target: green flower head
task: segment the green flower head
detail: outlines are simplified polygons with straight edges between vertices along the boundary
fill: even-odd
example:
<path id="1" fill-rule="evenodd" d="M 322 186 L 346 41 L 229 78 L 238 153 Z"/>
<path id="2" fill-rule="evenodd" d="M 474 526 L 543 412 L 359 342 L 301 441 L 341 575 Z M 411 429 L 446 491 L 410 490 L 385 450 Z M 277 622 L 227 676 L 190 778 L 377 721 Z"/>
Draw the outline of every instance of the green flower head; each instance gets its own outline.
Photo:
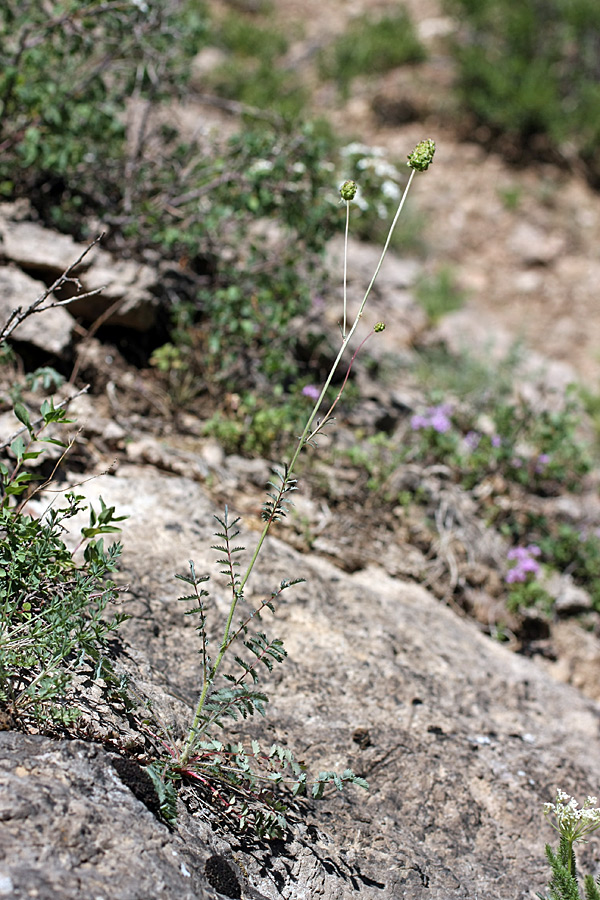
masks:
<path id="1" fill-rule="evenodd" d="M 358 185 L 353 181 L 349 180 L 344 182 L 340 189 L 340 193 L 342 200 L 347 202 L 353 200 L 356 194 Z"/>
<path id="2" fill-rule="evenodd" d="M 434 141 L 429 138 L 418 143 L 412 153 L 408 155 L 408 161 L 407 165 L 413 169 L 420 172 L 426 171 L 433 160 L 436 147 Z"/>

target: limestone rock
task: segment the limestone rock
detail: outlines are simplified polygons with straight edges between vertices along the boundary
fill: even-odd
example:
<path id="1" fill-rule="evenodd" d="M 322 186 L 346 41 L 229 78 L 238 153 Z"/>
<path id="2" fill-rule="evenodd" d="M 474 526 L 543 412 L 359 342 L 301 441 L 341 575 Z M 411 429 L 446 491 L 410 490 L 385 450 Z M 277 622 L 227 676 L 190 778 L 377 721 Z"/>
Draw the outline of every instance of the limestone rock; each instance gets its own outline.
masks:
<path id="1" fill-rule="evenodd" d="M 71 236 L 52 231 L 34 222 L 23 221 L 17 222 L 0 218 L 0 248 L 3 256 L 24 269 L 59 275 L 73 263 L 85 249 L 85 245 L 78 245 Z M 91 253 L 82 264 L 82 268 L 88 268 L 93 258 Z"/>
<path id="2" fill-rule="evenodd" d="M 558 234 L 548 234 L 538 227 L 526 222 L 519 222 L 515 227 L 509 239 L 508 244 L 510 251 L 520 258 L 527 265 L 547 265 L 557 260 L 564 249 L 566 243 L 564 237 Z"/>
<path id="3" fill-rule="evenodd" d="M 42 737 L 0 731 L 0 817 L 2 824 L 0 839 L 0 897 L 24 898 L 35 897 L 39 900 L 77 900 L 103 897 L 112 900 L 140 900 L 144 898 L 191 900 L 208 900 L 214 896 L 203 876 L 204 861 L 211 855 L 207 829 L 190 819 L 189 843 L 169 832 L 132 792 L 119 776 L 108 755 L 102 748 L 79 741 L 56 741 Z"/>
<path id="4" fill-rule="evenodd" d="M 77 268 L 76 273 L 85 292 L 103 288 L 100 294 L 73 302 L 69 307 L 69 312 L 87 323 L 94 322 L 111 308 L 110 323 L 140 331 L 148 330 L 154 324 L 159 300 L 153 292 L 158 276 L 150 266 L 130 260 L 115 259 L 111 254 L 96 245 L 87 254 Z M 53 279 L 58 277 L 79 258 L 86 248 L 85 244 L 77 243 L 69 236 L 52 231 L 34 222 L 23 221 L 15 222 L 0 216 L 0 254 L 24 270 Z"/>
<path id="5" fill-rule="evenodd" d="M 322 558 L 301 556 L 274 537 L 268 543 L 245 593 L 251 604 L 269 594 L 283 578 L 303 576 L 307 581 L 293 589 L 265 630 L 283 639 L 290 658 L 262 684 L 271 699 L 266 721 L 242 723 L 233 733 L 288 743 L 315 770 L 350 767 L 370 781 L 370 792 L 351 789 L 305 811 L 293 837 L 282 847 L 253 848 L 234 834 L 227 838 L 247 872 L 249 889 L 273 900 L 320 896 L 326 900 L 347 900 L 359 893 L 369 900 L 442 900 L 479 897 L 506 897 L 527 900 L 548 883 L 543 844 L 555 838 L 542 816 L 542 806 L 559 786 L 581 796 L 596 792 L 600 752 L 597 704 L 582 697 L 573 687 L 559 683 L 532 662 L 483 637 L 473 622 L 460 618 L 419 586 L 392 578 L 374 564 L 349 576 Z M 214 505 L 201 483 L 123 464 L 116 477 L 102 477 L 83 486 L 92 499 L 99 495 L 125 515 L 123 576 L 132 584 L 131 618 L 122 630 L 140 667 L 192 709 L 198 690 L 198 651 L 195 633 L 176 598 L 181 591 L 172 576 L 194 558 L 197 572 L 214 572 Z M 35 816 L 25 811 L 19 821 L 20 843 L 11 848 L 10 865 L 17 871 L 41 870 L 43 864 L 32 862 L 30 846 L 36 845 L 44 866 L 52 854 L 44 839 L 35 838 Z M 73 787 L 63 764 L 53 755 L 61 780 L 59 809 L 68 812 L 69 853 L 83 860 L 86 814 L 71 800 Z M 134 822 L 117 815 L 111 834 L 116 846 L 135 847 L 148 819 L 144 809 Z M 226 580 L 217 574 L 212 583 L 211 615 L 222 619 L 228 608 Z M 104 878 L 105 857 L 87 853 L 86 878 Z M 185 865 L 194 876 L 205 848 L 188 843 Z M 172 886 L 146 896 L 186 897 L 181 871 Z M 127 882 L 130 861 L 118 853 L 113 871 L 115 883 Z M 148 866 L 162 865 L 162 850 L 151 842 L 144 856 Z M 252 550 L 257 534 L 242 525 L 239 542 Z M 53 886 L 55 899 L 70 898 L 68 881 Z M 587 847 L 580 858 L 584 871 L 593 865 Z M 86 781 L 94 797 L 96 777 Z"/>
<path id="6" fill-rule="evenodd" d="M 152 288 L 156 286 L 157 278 L 156 272 L 148 266 L 129 260 L 117 260 L 104 251 L 99 251 L 94 263 L 87 272 L 81 275 L 81 280 L 86 291 L 102 288 L 101 293 L 81 300 L 75 300 L 70 306 L 71 313 L 89 323 L 94 321 L 114 306 L 109 320 L 111 324 L 118 325 L 138 331 L 145 331 L 154 325 L 159 300 L 152 292 Z"/>
<path id="7" fill-rule="evenodd" d="M 57 307 L 43 312 L 43 315 L 33 314 L 20 324 L 11 336 L 12 339 L 28 343 L 42 351 L 62 358 L 68 349 L 72 339 L 74 321 L 65 308 Z M 45 291 L 45 284 L 35 280 L 14 266 L 0 267 L 0 325 L 4 325 L 15 308 L 20 307 L 24 310 Z"/>

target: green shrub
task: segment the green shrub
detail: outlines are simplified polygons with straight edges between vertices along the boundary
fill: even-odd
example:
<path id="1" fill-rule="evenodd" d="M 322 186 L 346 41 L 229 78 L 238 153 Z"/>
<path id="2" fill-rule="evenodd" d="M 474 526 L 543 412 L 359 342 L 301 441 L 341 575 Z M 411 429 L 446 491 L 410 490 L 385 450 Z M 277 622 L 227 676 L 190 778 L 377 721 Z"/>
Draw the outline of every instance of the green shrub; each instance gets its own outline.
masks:
<path id="1" fill-rule="evenodd" d="M 138 213 L 125 228 L 126 237 L 142 246 L 151 243 L 171 256 L 188 259 L 191 268 L 209 267 L 210 276 L 201 278 L 199 289 L 178 292 L 171 308 L 173 323 L 171 343 L 183 350 L 189 370 L 198 369 L 199 380 L 223 381 L 229 389 L 254 389 L 258 375 L 266 376 L 275 383 L 295 382 L 301 373 L 298 347 L 308 339 L 290 324 L 306 313 L 324 288 L 325 275 L 321 260 L 328 238 L 344 223 L 331 184 L 330 142 L 308 125 L 298 127 L 293 136 L 272 128 L 249 128 L 229 141 L 220 154 L 208 159 L 193 147 L 182 148 L 177 165 L 164 165 L 141 173 L 140 201 L 136 206 Z M 143 196 L 149 182 L 160 188 L 155 197 Z M 182 169 L 185 173 L 185 185 L 177 179 Z"/>
<path id="2" fill-rule="evenodd" d="M 454 12 L 461 25 L 454 47 L 458 68 L 457 89 L 461 104 L 473 114 L 476 123 L 488 126 L 493 136 L 501 136 L 518 150 L 534 153 L 571 142 L 586 164 L 594 182 L 600 182 L 597 147 L 600 136 L 600 67 L 598 59 L 598 35 L 600 31 L 600 6 L 592 0 L 448 0 L 448 8 Z"/>
<path id="3" fill-rule="evenodd" d="M 268 457 L 275 453 L 286 452 L 302 425 L 306 412 L 308 401 L 297 392 L 285 394 L 281 388 L 275 390 L 273 395 L 266 398 L 248 392 L 240 398 L 235 412 L 218 411 L 204 423 L 204 433 L 215 437 L 228 453 L 240 452 L 246 455 Z"/>
<path id="4" fill-rule="evenodd" d="M 425 58 L 425 51 L 417 36 L 413 23 L 407 11 L 401 5 L 397 11 L 375 20 L 370 14 L 352 20 L 346 32 L 335 40 L 331 46 L 323 51 L 320 61 L 321 76 L 325 78 L 335 80 L 343 94 L 347 96 L 353 79 L 361 75 L 380 74 L 408 63 L 422 62 Z"/>
<path id="5" fill-rule="evenodd" d="M 64 227 L 75 227 L 83 213 L 99 213 L 119 205 L 125 193 L 127 158 L 123 120 L 125 104 L 132 94 L 157 100 L 176 91 L 185 80 L 189 61 L 202 44 L 207 27 L 201 4 L 193 1 L 176 3 L 166 0 L 151 3 L 106 4 L 79 0 L 42 5 L 35 0 L 5 0 L 0 9 L 0 194 L 8 197 L 27 195 L 43 214 Z"/>
<path id="6" fill-rule="evenodd" d="M 229 52 L 229 59 L 207 76 L 207 83 L 217 94 L 253 107 L 266 110 L 269 116 L 278 115 L 288 120 L 298 120 L 306 106 L 307 94 L 295 73 L 284 66 L 282 58 L 288 48 L 287 39 L 273 27 L 273 23 L 266 20 L 264 25 L 258 24 L 248 17 L 237 14 L 227 16 L 216 29 L 215 42 Z"/>
<path id="7" fill-rule="evenodd" d="M 175 128 L 156 125 L 153 108 L 184 91 L 190 59 L 219 29 L 208 24 L 203 5 L 191 0 L 164 0 L 119 4 L 87 3 L 80 0 L 45 5 L 10 0 L 0 8 L 0 55 L 5 65 L 0 74 L 0 191 L 8 198 L 27 196 L 42 217 L 81 237 L 88 233 L 90 217 L 101 218 L 107 241 L 140 257 L 152 249 L 174 262 L 163 291 L 174 321 L 169 341 L 180 358 L 171 358 L 179 373 L 169 381 L 179 403 L 192 401 L 208 380 L 253 390 L 264 375 L 276 383 L 298 380 L 298 337 L 290 325 L 322 291 L 325 276 L 319 260 L 329 236 L 343 224 L 331 186 L 333 144 L 323 131 L 310 125 L 289 129 L 285 122 L 247 124 L 239 135 L 215 147 L 205 139 L 185 142 Z M 239 54 L 257 53 L 272 68 L 285 46 L 281 38 L 256 27 L 246 29 L 232 16 L 221 27 L 222 42 Z M 126 143 L 124 104 L 133 95 L 149 102 L 150 114 Z"/>
<path id="8" fill-rule="evenodd" d="M 25 439 L 20 435 L 11 440 L 9 460 L 0 463 L 0 703 L 13 718 L 32 719 L 40 723 L 51 720 L 67 723 L 77 717 L 78 712 L 68 697 L 68 688 L 75 674 L 84 670 L 114 687 L 116 680 L 105 650 L 107 637 L 128 617 L 121 614 L 105 615 L 107 606 L 118 598 L 119 590 L 108 576 L 115 570 L 121 548 L 117 542 L 106 550 L 98 535 L 117 531 L 115 511 L 101 502 L 101 512 L 90 509 L 90 524 L 82 529 L 80 544 L 86 543 L 81 562 L 75 559 L 76 552 L 68 549 L 62 537 L 66 522 L 81 510 L 83 498 L 68 492 L 64 498 L 66 505 L 54 510 L 51 505 L 40 519 L 23 511 L 31 484 L 41 477 L 31 467 L 45 451 L 44 444 L 69 449 L 54 437 L 44 437 L 45 428 L 68 424 L 64 409 L 55 408 L 52 401 L 43 401 L 40 424 L 34 427 L 26 408 L 22 403 L 15 404 L 15 414 L 24 426 Z"/>

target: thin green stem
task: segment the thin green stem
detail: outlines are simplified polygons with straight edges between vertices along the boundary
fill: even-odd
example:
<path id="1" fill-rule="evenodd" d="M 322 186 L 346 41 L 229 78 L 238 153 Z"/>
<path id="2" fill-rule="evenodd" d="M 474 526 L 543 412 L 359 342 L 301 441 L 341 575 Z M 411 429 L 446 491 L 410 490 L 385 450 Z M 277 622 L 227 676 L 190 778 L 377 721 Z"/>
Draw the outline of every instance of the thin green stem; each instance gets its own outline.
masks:
<path id="1" fill-rule="evenodd" d="M 375 332 L 371 331 L 361 342 L 355 351 L 351 359 L 345 376 L 342 384 L 332 404 L 323 419 L 319 421 L 317 427 L 307 436 L 306 443 L 310 442 L 319 433 L 320 433 L 325 425 L 329 420 L 336 406 L 342 395 L 349 377 L 352 367 L 357 356 L 365 344 L 372 336 Z"/>
<path id="2" fill-rule="evenodd" d="M 342 338 L 345 338 L 346 334 L 347 318 L 347 262 L 348 240 L 349 227 L 350 209 L 350 201 L 346 201 L 346 222 L 345 229 L 344 252 L 343 288 L 343 321 Z"/>
<path id="3" fill-rule="evenodd" d="M 346 321 L 346 292 L 347 240 L 345 241 L 344 264 L 344 332 L 341 346 L 320 393 L 297 444 L 282 480 L 281 495 L 289 482 L 300 454 L 311 435 L 311 428 L 344 353 L 360 322 L 369 296 L 387 253 L 393 233 L 402 210 L 416 170 L 412 167 L 410 175 L 390 228 L 379 260 L 372 278 L 368 286 L 349 332 L 345 335 Z M 277 503 L 275 503 L 258 540 L 256 547 L 245 572 L 234 592 L 220 648 L 208 677 L 205 681 L 198 702 L 193 721 L 180 758 L 181 765 L 185 765 L 191 754 L 199 723 L 210 687 L 213 683 L 229 645 L 229 636 L 236 607 L 255 565 L 265 540 L 276 517 Z"/>

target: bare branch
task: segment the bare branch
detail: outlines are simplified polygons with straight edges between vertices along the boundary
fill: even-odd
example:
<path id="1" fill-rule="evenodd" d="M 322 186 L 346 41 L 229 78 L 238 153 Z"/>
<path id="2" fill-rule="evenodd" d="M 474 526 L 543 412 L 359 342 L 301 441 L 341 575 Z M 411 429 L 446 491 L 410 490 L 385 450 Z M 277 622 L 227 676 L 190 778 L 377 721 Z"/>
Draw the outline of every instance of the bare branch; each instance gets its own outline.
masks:
<path id="1" fill-rule="evenodd" d="M 62 300 L 57 300 L 46 303 L 45 301 L 57 290 L 66 284 L 73 284 L 78 292 L 83 290 L 81 283 L 73 273 L 93 247 L 101 241 L 105 234 L 101 234 L 92 241 L 72 264 L 34 301 L 26 308 L 18 307 L 13 310 L 4 326 L 0 330 L 0 342 L 5 341 L 16 329 L 21 323 L 35 313 L 39 313 L 55 307 L 65 306 L 74 301 L 90 297 L 99 294 L 105 288 L 101 287 L 84 293 L 77 293 L 72 297 Z"/>

